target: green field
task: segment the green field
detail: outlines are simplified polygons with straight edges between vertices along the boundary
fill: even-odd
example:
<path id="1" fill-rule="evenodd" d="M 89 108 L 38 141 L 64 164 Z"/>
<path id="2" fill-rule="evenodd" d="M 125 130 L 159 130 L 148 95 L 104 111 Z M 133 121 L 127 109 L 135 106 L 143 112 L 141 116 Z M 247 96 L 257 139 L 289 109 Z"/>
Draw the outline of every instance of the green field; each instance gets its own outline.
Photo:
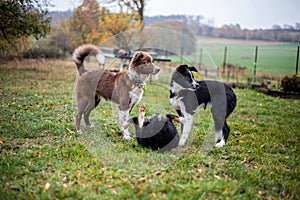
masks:
<path id="1" fill-rule="evenodd" d="M 227 45 L 227 54 L 226 63 L 230 63 L 235 65 L 244 66 L 251 72 L 253 72 L 253 67 L 255 55 L 255 49 L 258 45 L 257 71 L 266 74 L 274 74 L 278 75 L 295 74 L 296 68 L 296 62 L 297 48 L 300 44 L 294 43 L 283 43 L 273 42 L 255 41 L 239 40 L 212 38 L 199 38 L 195 54 L 193 55 L 189 55 L 183 56 L 188 60 L 194 63 L 199 64 L 201 59 L 203 65 L 208 68 L 214 68 L 222 66 L 224 59 L 224 50 Z M 200 47 L 204 48 L 203 49 L 202 60 L 200 57 Z M 179 57 L 172 59 L 180 61 Z"/>
<path id="2" fill-rule="evenodd" d="M 83 135 L 75 133 L 74 119 L 76 111 L 73 90 L 77 72 L 72 61 L 33 61 L 12 62 L 0 65 L 0 182 L 0 199 L 196 199 L 300 199 L 300 166 L 299 162 L 300 142 L 299 122 L 300 116 L 300 101 L 296 100 L 273 98 L 251 90 L 235 89 L 238 102 L 236 109 L 227 121 L 232 130 L 227 145 L 219 149 L 213 148 L 213 125 L 209 110 L 200 112 L 196 116 L 192 132 L 185 147 L 166 154 L 161 154 L 139 147 L 135 140 L 127 141 L 123 140 L 117 123 L 116 108 L 107 102 L 102 102 L 93 114 L 94 129 L 83 129 Z M 164 80 L 157 79 L 153 84 L 147 84 L 147 89 L 141 103 L 145 103 L 149 109 L 146 115 L 150 116 L 155 113 L 175 113 L 168 101 L 168 76 L 162 76 Z M 136 115 L 139 107 L 134 107 L 131 117 Z"/>

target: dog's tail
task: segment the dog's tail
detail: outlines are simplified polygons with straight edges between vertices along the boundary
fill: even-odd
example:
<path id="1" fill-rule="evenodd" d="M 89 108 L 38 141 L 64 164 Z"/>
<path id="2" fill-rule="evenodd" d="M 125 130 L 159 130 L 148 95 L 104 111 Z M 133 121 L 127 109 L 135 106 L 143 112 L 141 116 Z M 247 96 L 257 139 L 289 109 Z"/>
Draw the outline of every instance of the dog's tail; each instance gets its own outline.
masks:
<path id="1" fill-rule="evenodd" d="M 73 60 L 74 60 L 78 70 L 79 74 L 80 75 L 87 71 L 84 66 L 83 64 L 85 57 L 89 56 L 90 55 L 94 55 L 97 59 L 99 63 L 100 64 L 104 65 L 105 61 L 105 58 L 98 47 L 94 45 L 89 44 L 85 44 L 85 45 L 80 46 L 74 50 L 73 55 Z"/>

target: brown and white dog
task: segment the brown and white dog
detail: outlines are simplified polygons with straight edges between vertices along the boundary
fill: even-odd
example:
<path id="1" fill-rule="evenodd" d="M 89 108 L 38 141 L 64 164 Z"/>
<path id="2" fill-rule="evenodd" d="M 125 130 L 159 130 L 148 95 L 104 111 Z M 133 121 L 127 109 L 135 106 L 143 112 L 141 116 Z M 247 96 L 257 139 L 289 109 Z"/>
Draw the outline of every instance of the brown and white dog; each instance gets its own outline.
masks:
<path id="1" fill-rule="evenodd" d="M 129 114 L 135 104 L 141 100 L 143 92 L 143 87 L 151 74 L 157 74 L 160 70 L 153 62 L 153 58 L 148 53 L 140 51 L 136 52 L 130 62 L 128 71 L 119 72 L 117 73 L 102 69 L 90 71 L 86 70 L 83 64 L 85 57 L 89 55 L 94 55 L 97 59 L 101 58 L 101 52 L 95 45 L 83 45 L 74 50 L 73 57 L 79 73 L 79 77 L 76 86 L 76 98 L 78 109 L 78 113 L 76 117 L 76 128 L 77 132 L 81 132 L 80 125 L 81 118 L 84 113 L 84 123 L 88 126 L 92 126 L 89 120 L 89 116 L 91 112 L 99 103 L 101 99 L 109 100 L 117 104 L 119 109 L 119 121 L 121 130 L 125 139 L 131 139 L 128 127 Z"/>

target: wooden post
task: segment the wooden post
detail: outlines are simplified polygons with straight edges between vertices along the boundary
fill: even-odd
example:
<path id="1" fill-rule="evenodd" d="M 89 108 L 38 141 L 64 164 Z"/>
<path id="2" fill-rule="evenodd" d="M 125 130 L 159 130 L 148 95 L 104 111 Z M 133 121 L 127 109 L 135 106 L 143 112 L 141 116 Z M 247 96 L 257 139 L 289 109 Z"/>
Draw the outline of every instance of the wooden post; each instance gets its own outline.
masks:
<path id="1" fill-rule="evenodd" d="M 230 72 L 231 68 L 228 68 L 227 75 L 227 82 L 229 82 L 230 74 Z"/>
<path id="2" fill-rule="evenodd" d="M 224 53 L 223 66 L 223 74 L 225 74 L 225 67 L 226 63 L 227 51 L 227 46 L 225 46 Z"/>
<path id="3" fill-rule="evenodd" d="M 298 70 L 299 60 L 299 50 L 300 46 L 298 46 L 297 49 L 296 64 L 296 76 L 298 74 Z"/>
<path id="4" fill-rule="evenodd" d="M 201 69 L 202 61 L 203 53 L 203 49 L 204 48 L 200 47 L 200 51 L 199 60 L 199 65 Z"/>
<path id="5" fill-rule="evenodd" d="M 259 46 L 256 46 L 255 53 L 254 69 L 254 74 L 252 75 L 254 75 L 253 79 L 253 83 L 257 82 L 256 81 L 256 73 L 257 61 L 258 47 Z"/>
<path id="6" fill-rule="evenodd" d="M 181 47 L 181 51 L 180 60 L 180 64 L 183 64 L 183 57 L 184 49 L 182 45 Z"/>
<path id="7" fill-rule="evenodd" d="M 168 51 L 169 50 L 165 49 L 165 57 L 167 60 L 168 56 Z M 169 64 L 168 70 L 170 74 L 171 72 L 171 66 Z"/>

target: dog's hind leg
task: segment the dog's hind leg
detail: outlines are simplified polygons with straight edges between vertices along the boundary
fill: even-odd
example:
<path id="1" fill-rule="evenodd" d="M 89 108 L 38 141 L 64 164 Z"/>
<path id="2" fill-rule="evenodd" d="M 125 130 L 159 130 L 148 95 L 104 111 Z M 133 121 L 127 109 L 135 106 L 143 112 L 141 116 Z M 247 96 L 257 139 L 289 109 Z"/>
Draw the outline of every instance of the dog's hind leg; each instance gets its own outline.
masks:
<path id="1" fill-rule="evenodd" d="M 84 98 L 82 98 L 77 100 L 78 108 L 78 112 L 76 116 L 76 131 L 80 133 L 81 132 L 80 125 L 82 116 L 86 109 L 89 103 L 89 99 L 86 97 Z"/>
<path id="2" fill-rule="evenodd" d="M 95 95 L 95 99 L 94 108 L 96 108 L 100 102 L 101 100 L 100 96 Z"/>
<path id="3" fill-rule="evenodd" d="M 76 131 L 79 133 L 81 133 L 80 125 L 81 119 L 81 117 L 83 113 L 81 110 L 81 112 L 79 111 L 76 116 Z"/>
<path id="4" fill-rule="evenodd" d="M 212 108 L 212 115 L 214 120 L 215 130 L 215 147 L 222 147 L 224 146 L 226 141 L 224 137 L 223 128 L 225 125 L 225 112 L 220 109 L 213 107 Z"/>
<path id="5" fill-rule="evenodd" d="M 94 106 L 89 105 L 85 111 L 84 114 L 84 120 L 87 127 L 93 127 L 93 126 L 90 121 L 89 118 L 91 112 L 94 108 Z"/>
<path id="6" fill-rule="evenodd" d="M 84 113 L 84 118 L 86 126 L 90 127 L 94 127 L 91 123 L 89 119 L 90 114 L 93 109 L 99 104 L 101 99 L 97 96 L 95 96 L 95 100 L 93 100 L 91 99 L 88 104 L 88 105 L 85 110 Z"/>
<path id="7" fill-rule="evenodd" d="M 224 125 L 222 131 L 223 129 L 223 137 L 225 141 L 226 142 L 229 136 L 230 129 L 228 125 L 227 124 L 226 120 L 225 119 Z"/>

